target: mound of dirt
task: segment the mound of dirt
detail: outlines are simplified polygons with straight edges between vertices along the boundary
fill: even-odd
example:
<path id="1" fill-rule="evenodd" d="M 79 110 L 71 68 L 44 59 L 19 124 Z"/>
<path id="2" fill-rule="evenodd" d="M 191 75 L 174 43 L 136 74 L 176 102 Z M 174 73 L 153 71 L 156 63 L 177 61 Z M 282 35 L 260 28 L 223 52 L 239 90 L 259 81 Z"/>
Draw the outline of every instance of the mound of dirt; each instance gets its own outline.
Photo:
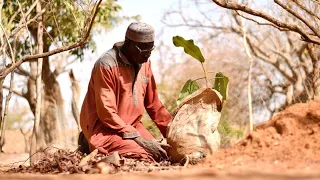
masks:
<path id="1" fill-rule="evenodd" d="M 320 164 L 320 101 L 310 101 L 312 102 L 295 104 L 289 107 L 268 121 L 256 127 L 255 130 L 244 139 L 235 145 L 227 149 L 220 151 L 212 157 L 207 160 L 207 163 L 212 164 L 217 164 L 221 163 L 228 164 L 245 164 L 252 161 L 254 165 L 258 162 L 269 162 L 273 164 L 283 163 L 288 164 L 290 161 L 290 166 L 294 167 L 294 166 L 303 164 L 305 165 Z"/>

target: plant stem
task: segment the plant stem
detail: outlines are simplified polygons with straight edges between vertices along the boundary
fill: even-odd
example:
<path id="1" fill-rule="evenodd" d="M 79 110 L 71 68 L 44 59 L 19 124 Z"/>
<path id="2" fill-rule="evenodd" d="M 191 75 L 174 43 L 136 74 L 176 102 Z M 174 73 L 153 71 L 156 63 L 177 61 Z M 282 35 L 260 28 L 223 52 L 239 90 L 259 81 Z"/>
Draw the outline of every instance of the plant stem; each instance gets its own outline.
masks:
<path id="1" fill-rule="evenodd" d="M 201 63 L 204 73 L 206 83 L 206 87 L 209 88 L 208 84 L 207 73 L 206 68 L 205 70 L 204 65 L 205 64 Z"/>

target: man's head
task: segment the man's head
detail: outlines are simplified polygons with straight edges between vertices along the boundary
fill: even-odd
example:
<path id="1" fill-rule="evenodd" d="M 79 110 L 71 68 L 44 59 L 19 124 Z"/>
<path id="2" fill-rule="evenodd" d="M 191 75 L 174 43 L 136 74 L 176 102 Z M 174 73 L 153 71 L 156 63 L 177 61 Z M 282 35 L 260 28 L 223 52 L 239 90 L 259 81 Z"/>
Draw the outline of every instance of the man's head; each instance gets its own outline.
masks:
<path id="1" fill-rule="evenodd" d="M 129 25 L 127 29 L 125 38 L 126 38 L 125 42 L 126 54 L 130 60 L 132 60 L 138 64 L 141 64 L 147 61 L 151 54 L 151 52 L 154 48 L 154 37 L 155 39 L 154 31 L 153 27 L 145 23 L 139 22 L 134 22 Z"/>

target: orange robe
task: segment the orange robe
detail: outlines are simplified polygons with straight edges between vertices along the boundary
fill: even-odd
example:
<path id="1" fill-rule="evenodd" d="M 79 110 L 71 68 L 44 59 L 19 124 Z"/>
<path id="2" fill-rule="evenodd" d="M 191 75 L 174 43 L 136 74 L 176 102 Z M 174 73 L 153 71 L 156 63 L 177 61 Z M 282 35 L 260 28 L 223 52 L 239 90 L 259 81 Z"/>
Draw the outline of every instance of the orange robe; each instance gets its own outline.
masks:
<path id="1" fill-rule="evenodd" d="M 151 65 L 149 61 L 140 65 L 140 69 L 136 75 L 135 71 L 132 65 L 119 49 L 122 43 L 116 43 L 112 48 L 101 56 L 96 62 L 92 71 L 91 78 L 88 86 L 88 90 L 81 109 L 80 120 L 80 124 L 84 134 L 89 143 L 90 152 L 97 148 L 101 152 L 107 154 L 117 151 L 123 156 L 140 157 L 146 158 L 151 156 L 144 149 L 137 144 L 134 140 L 122 138 L 122 133 L 127 132 L 132 133 L 139 132 L 140 136 L 150 139 L 155 139 L 145 128 L 140 121 L 145 109 L 165 138 L 167 125 L 172 119 L 172 117 L 160 101 L 156 90 L 156 86 L 153 74 L 151 70 Z"/>

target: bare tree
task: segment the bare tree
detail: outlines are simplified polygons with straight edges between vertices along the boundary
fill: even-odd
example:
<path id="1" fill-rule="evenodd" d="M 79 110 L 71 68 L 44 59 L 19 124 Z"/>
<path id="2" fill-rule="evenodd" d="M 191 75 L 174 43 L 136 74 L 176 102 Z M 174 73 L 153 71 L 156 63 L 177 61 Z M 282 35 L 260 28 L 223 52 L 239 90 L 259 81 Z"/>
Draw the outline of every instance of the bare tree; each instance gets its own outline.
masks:
<path id="1" fill-rule="evenodd" d="M 253 107 L 254 113 L 267 110 L 270 115 L 282 109 L 288 105 L 295 102 L 304 102 L 316 96 L 317 92 L 317 88 L 316 83 L 319 78 L 313 78 L 318 75 L 317 58 L 319 55 L 316 34 L 310 28 L 310 31 L 295 17 L 276 8 L 270 8 L 269 11 L 272 11 L 275 16 L 283 18 L 284 24 L 278 23 L 273 24 L 264 21 L 260 22 L 251 16 L 247 17 L 239 10 L 244 8 L 246 12 L 250 8 L 245 5 L 238 5 L 230 1 L 221 1 L 225 6 L 232 7 L 237 7 L 236 11 L 226 11 L 214 5 L 212 1 L 204 0 L 198 0 L 193 2 L 192 6 L 194 11 L 200 15 L 196 16 L 190 16 L 190 7 L 184 7 L 185 3 L 180 3 L 175 9 L 168 12 L 164 17 L 163 22 L 170 27 L 175 27 L 186 28 L 192 31 L 196 31 L 199 37 L 207 41 L 215 41 L 215 44 L 203 44 L 203 46 L 213 49 L 217 46 L 224 46 L 223 42 L 227 42 L 236 47 L 242 45 L 243 32 L 241 29 L 241 18 L 249 19 L 246 35 L 246 40 L 249 46 L 250 54 L 251 52 L 255 59 L 253 66 Z M 302 16 L 309 18 L 310 22 L 314 22 L 313 26 L 318 28 L 319 18 L 309 16 L 309 14 L 316 14 L 318 6 L 310 6 L 308 12 L 300 11 Z M 226 61 L 230 53 L 230 49 L 225 49 L 225 65 L 221 71 L 228 71 L 228 69 L 234 69 L 233 65 Z M 310 52 L 314 52 L 313 61 L 311 54 L 307 51 L 309 46 L 313 48 Z M 244 81 L 237 83 L 240 91 Z M 255 8 L 250 10 L 260 15 L 257 11 L 257 4 Z M 246 69 L 241 69 L 240 74 L 245 75 Z M 237 92 L 233 92 L 230 85 L 230 95 Z M 230 82 L 235 77 L 231 76 Z M 270 20 L 274 20 L 274 18 L 269 18 Z M 280 22 L 276 18 L 276 22 Z M 285 28 L 289 23 L 289 27 Z M 316 44 L 311 46 L 308 44 Z"/>
<path id="2" fill-rule="evenodd" d="M 78 42 L 73 43 L 70 45 L 59 47 L 53 50 L 45 52 L 46 53 L 41 53 L 33 55 L 26 55 L 20 58 L 16 61 L 12 61 L 12 63 L 6 68 L 0 72 L 0 79 L 4 79 L 8 74 L 18 68 L 23 62 L 32 61 L 39 58 L 49 57 L 49 56 L 76 48 L 84 45 L 88 40 L 95 16 L 97 15 L 99 5 L 100 5 L 101 1 L 98 1 L 96 6 L 95 6 L 90 14 L 92 14 L 92 18 L 89 18 L 89 23 L 86 23 L 84 27 L 82 28 L 86 31 L 82 33 L 84 34 L 84 36 L 79 38 Z M 32 22 L 39 16 L 43 14 L 45 12 L 40 12 L 27 22 L 27 24 L 22 23 L 22 25 L 14 29 L 11 35 L 11 36 L 15 36 L 18 32 L 26 26 L 27 26 Z M 36 1 L 31 7 L 36 5 L 38 1 Z M 42 10 L 45 11 L 45 9 Z"/>
<path id="3" fill-rule="evenodd" d="M 44 98 L 40 121 L 41 131 L 45 134 L 39 135 L 44 137 L 46 142 L 52 142 L 56 136 L 56 128 L 57 116 L 63 116 L 63 104 L 56 106 L 57 103 L 63 103 L 59 85 L 56 79 L 56 72 L 51 72 L 49 62 L 49 56 L 62 52 L 75 49 L 75 48 L 88 46 L 86 44 L 90 38 L 90 32 L 102 0 L 82 5 L 79 2 L 63 1 L 65 6 L 69 5 L 79 11 L 78 16 L 82 16 L 82 24 L 78 24 L 79 28 L 75 39 L 71 40 L 68 44 L 64 42 L 58 43 L 53 37 L 59 38 L 59 24 L 60 22 L 56 22 L 55 27 L 49 29 L 45 22 L 57 20 L 57 18 L 50 16 L 51 20 L 48 15 L 54 15 L 57 10 L 54 5 L 53 1 L 35 1 L 30 4 L 30 1 L 18 2 L 6 1 L 3 5 L 4 14 L 6 15 L 3 22 L 6 22 L 5 26 L 1 26 L 1 54 L 6 61 L 10 61 L 5 68 L 0 70 L 0 81 L 2 82 L 9 73 L 15 73 L 27 77 L 28 83 L 28 91 L 24 92 L 12 91 L 26 98 L 29 102 L 32 112 L 36 115 L 36 86 L 35 82 L 37 77 L 42 77 L 44 84 Z M 38 72 L 43 75 L 37 75 L 37 66 L 33 61 L 39 58 L 43 58 L 43 65 L 39 64 L 38 68 L 43 68 L 42 74 L 39 70 Z M 38 27 L 40 16 L 46 16 L 43 20 L 43 31 Z M 43 33 L 43 45 L 37 43 L 39 39 L 37 36 L 38 33 Z M 39 51 L 35 54 L 33 46 L 38 46 L 43 47 L 43 52 Z M 30 72 L 21 66 L 25 62 L 29 62 L 30 66 Z M 39 2 L 44 6 L 40 11 L 35 12 L 35 8 Z M 22 40 L 15 49 L 10 45 L 15 43 L 17 39 Z M 54 44 L 54 48 L 49 49 L 49 41 Z M 74 17 L 74 23 L 80 23 L 76 17 Z M 57 112 L 57 107 L 60 108 L 60 112 Z M 4 115 L 6 111 L 2 111 Z M 18 52 L 18 46 L 20 49 Z M 41 86 L 37 86 L 41 89 Z M 42 93 L 38 92 L 38 95 Z"/>
<path id="4" fill-rule="evenodd" d="M 290 1 L 288 0 L 280 1 L 282 0 L 274 0 L 274 3 L 279 7 L 280 7 L 284 14 L 285 14 L 291 18 L 279 18 L 272 15 L 261 10 L 254 9 L 246 4 L 242 4 L 236 3 L 232 1 L 217 0 L 213 0 L 213 2 L 220 6 L 224 8 L 230 9 L 242 12 L 248 15 L 255 16 L 251 18 L 244 15 L 241 16 L 260 25 L 269 25 L 274 27 L 282 31 L 287 31 L 296 33 L 300 35 L 303 42 L 304 40 L 308 44 L 313 44 L 311 49 L 311 45 L 307 45 L 308 54 L 311 58 L 313 66 L 312 81 L 313 99 L 319 98 L 320 89 L 319 70 L 318 59 L 315 58 L 315 48 L 319 48 L 320 42 L 320 30 L 319 26 L 320 22 L 320 17 L 318 13 L 320 8 L 320 3 L 317 1 L 303 1 L 303 2 L 295 0 Z M 261 21 L 257 19 L 257 17 L 263 19 L 266 23 Z"/>

